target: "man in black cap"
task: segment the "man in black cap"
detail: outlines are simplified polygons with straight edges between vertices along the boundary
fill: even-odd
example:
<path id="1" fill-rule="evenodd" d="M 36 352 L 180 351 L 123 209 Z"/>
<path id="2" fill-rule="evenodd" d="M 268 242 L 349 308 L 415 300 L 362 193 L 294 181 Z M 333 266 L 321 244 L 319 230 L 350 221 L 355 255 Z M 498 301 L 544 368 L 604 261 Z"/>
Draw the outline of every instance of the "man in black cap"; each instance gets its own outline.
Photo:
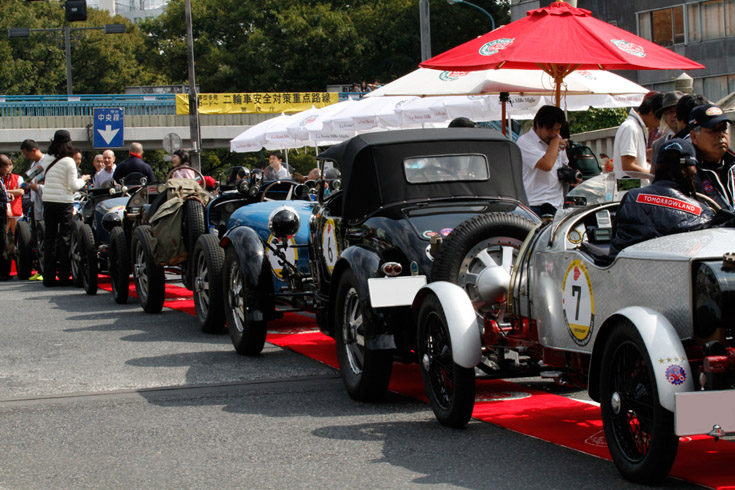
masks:
<path id="1" fill-rule="evenodd" d="M 610 256 L 614 257 L 625 247 L 647 240 L 676 233 L 701 229 L 710 225 L 715 213 L 706 205 L 700 202 L 694 197 L 695 191 L 694 177 L 697 172 L 695 150 L 691 143 L 682 139 L 674 138 L 666 142 L 661 149 L 656 160 L 654 181 L 650 185 L 643 188 L 630 190 L 624 197 L 616 214 L 613 226 L 613 237 L 610 249 Z"/>
<path id="2" fill-rule="evenodd" d="M 697 191 L 706 195 L 713 199 L 723 208 L 729 210 L 735 210 L 735 154 L 730 148 L 730 136 L 729 132 L 731 121 L 717 105 L 707 104 L 695 107 L 690 113 L 689 122 L 691 143 L 696 147 L 698 172 L 695 182 Z"/>

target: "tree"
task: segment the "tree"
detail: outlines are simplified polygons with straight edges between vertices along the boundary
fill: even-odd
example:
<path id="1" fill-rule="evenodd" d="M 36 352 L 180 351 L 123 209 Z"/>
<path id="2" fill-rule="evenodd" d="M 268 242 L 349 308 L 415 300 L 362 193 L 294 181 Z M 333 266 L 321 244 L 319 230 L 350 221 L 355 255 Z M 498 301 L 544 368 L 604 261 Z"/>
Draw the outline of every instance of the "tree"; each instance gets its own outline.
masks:
<path id="1" fill-rule="evenodd" d="M 127 85 L 141 85 L 166 82 L 153 66 L 146 63 L 144 36 L 135 25 L 120 16 L 113 18 L 105 11 L 89 8 L 87 21 L 74 23 L 71 28 L 88 27 L 100 27 L 112 23 L 126 23 L 126 34 L 105 35 L 101 30 L 78 31 L 72 30 L 71 37 L 73 93 L 122 93 Z M 25 95 L 66 93 L 66 62 L 63 32 L 34 32 L 27 38 L 0 39 L 0 62 L 3 67 L 3 76 L 0 80 L 0 93 Z M 11 27 L 27 27 L 31 29 L 61 29 L 64 25 L 64 11 L 62 2 L 56 1 L 30 3 L 19 0 L 5 0 L 0 11 L 0 29 L 5 30 Z"/>

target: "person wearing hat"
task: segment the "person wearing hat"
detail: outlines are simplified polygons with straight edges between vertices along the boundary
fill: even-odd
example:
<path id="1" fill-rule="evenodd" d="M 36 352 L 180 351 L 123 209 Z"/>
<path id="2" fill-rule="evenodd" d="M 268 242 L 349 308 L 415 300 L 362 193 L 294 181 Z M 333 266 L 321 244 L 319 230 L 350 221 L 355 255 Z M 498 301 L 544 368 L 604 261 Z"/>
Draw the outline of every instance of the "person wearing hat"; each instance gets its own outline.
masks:
<path id="1" fill-rule="evenodd" d="M 696 199 L 694 177 L 697 172 L 696 150 L 690 142 L 679 138 L 674 138 L 666 142 L 661 149 L 656 160 L 654 181 L 648 186 L 628 191 L 622 200 L 613 224 L 613 237 L 610 249 L 610 256 L 614 257 L 624 248 L 643 241 L 672 234 L 700 229 L 710 226 L 714 217 L 714 212 L 706 205 Z"/>
<path id="2" fill-rule="evenodd" d="M 676 109 L 678 101 L 684 94 L 678 91 L 674 91 L 665 93 L 663 99 L 662 106 L 654 112 L 663 124 L 661 126 L 663 131 L 660 137 L 651 143 L 652 155 L 658 155 L 661 147 L 666 141 L 674 137 L 679 130 L 679 123 L 677 118 Z"/>
<path id="3" fill-rule="evenodd" d="M 71 285 L 69 247 L 72 222 L 74 193 L 82 188 L 90 179 L 90 175 L 84 175 L 80 178 L 77 177 L 77 165 L 73 158 L 78 151 L 72 144 L 70 133 L 65 130 L 58 130 L 54 135 L 53 140 L 48 149 L 48 154 L 53 156 L 54 160 L 45 168 L 45 181 L 42 198 L 44 207 L 45 235 L 44 248 L 44 265 L 43 284 L 47 287 L 59 285 L 64 286 Z M 59 264 L 58 271 L 60 281 L 56 281 L 56 267 L 57 259 Z"/>
<path id="4" fill-rule="evenodd" d="M 735 154 L 730 148 L 730 136 L 729 132 L 731 121 L 719 106 L 709 104 L 694 107 L 691 111 L 689 117 L 690 139 L 696 150 L 698 162 L 697 166 L 698 174 L 695 180 L 697 191 L 704 194 L 713 199 L 724 209 L 735 210 Z"/>

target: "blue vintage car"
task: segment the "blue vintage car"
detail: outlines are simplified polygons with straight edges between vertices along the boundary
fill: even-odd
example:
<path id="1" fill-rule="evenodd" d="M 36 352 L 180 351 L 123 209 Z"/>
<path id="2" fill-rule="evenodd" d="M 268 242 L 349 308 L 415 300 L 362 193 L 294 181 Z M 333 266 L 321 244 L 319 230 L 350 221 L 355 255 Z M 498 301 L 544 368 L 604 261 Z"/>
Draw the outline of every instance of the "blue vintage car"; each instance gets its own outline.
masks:
<path id="1" fill-rule="evenodd" d="M 194 302 L 198 320 L 203 331 L 209 333 L 219 333 L 225 329 L 225 313 L 226 309 L 223 280 L 223 266 L 226 259 L 224 246 L 229 247 L 231 240 L 233 249 L 238 250 L 250 246 L 240 239 L 244 229 L 256 230 L 265 248 L 274 241 L 268 232 L 268 221 L 275 208 L 287 201 L 298 208 L 300 204 L 309 201 L 308 187 L 291 180 L 263 182 L 261 171 L 254 170 L 250 175 L 236 183 L 230 182 L 223 193 L 209 204 L 207 212 L 208 233 L 201 235 L 195 245 L 192 257 Z M 300 233 L 289 241 L 291 247 L 285 252 L 288 259 L 307 267 L 305 251 L 293 247 L 294 243 L 299 244 L 306 243 L 306 234 Z M 278 264 L 274 262 L 273 267 L 277 289 L 282 289 L 283 285 L 279 283 L 284 274 Z M 241 340 L 234 340 L 238 352 L 242 351 Z"/>

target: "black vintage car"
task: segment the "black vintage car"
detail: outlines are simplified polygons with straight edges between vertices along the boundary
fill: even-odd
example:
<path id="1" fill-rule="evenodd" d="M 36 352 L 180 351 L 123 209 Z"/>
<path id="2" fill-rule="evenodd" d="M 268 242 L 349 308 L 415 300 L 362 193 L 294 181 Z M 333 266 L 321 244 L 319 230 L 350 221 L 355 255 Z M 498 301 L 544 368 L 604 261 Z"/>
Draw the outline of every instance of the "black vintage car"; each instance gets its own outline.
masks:
<path id="1" fill-rule="evenodd" d="M 522 178 L 521 154 L 517 146 L 492 129 L 453 128 L 383 132 L 362 135 L 330 148 L 319 156 L 325 175 L 331 166 L 341 172 L 341 190 L 335 191 L 322 184 L 319 188 L 318 201 L 310 222 L 310 270 L 316 285 L 317 320 L 323 332 L 335 338 L 340 368 L 347 391 L 355 399 L 372 400 L 382 396 L 387 389 L 393 361 L 421 362 L 423 376 L 440 391 L 452 390 L 453 364 L 442 347 L 449 341 L 441 332 L 417 332 L 415 315 L 422 299 L 415 296 L 424 283 L 440 280 L 461 284 L 471 298 L 476 295 L 476 272 L 486 260 L 510 265 L 528 232 L 540 219 L 528 209 Z M 473 246 L 468 249 L 443 249 L 442 240 L 451 233 L 464 235 Z M 448 392 L 444 409 L 447 418 L 469 418 L 469 414 L 455 412 L 456 402 Z M 487 236 L 487 222 L 495 224 Z"/>

